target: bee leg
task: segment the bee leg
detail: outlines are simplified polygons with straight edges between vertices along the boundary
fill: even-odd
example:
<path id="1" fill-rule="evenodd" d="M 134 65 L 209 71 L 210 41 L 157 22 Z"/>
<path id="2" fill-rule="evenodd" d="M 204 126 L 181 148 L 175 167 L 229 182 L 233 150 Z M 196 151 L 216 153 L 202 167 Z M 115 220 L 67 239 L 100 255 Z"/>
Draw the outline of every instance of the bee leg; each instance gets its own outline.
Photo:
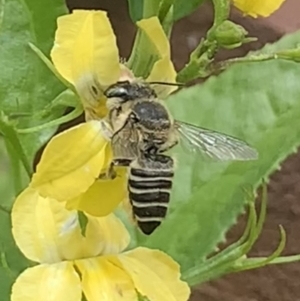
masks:
<path id="1" fill-rule="evenodd" d="M 111 180 L 116 178 L 117 174 L 114 168 L 115 165 L 114 162 L 112 162 L 109 167 L 105 172 L 100 174 L 98 178 L 102 180 Z"/>
<path id="2" fill-rule="evenodd" d="M 127 159 L 115 159 L 113 162 L 114 166 L 117 166 L 128 167 L 132 161 L 133 160 Z"/>
<path id="3" fill-rule="evenodd" d="M 172 148 L 176 145 L 178 144 L 178 140 L 174 140 L 174 141 L 169 142 L 162 145 L 159 149 L 159 153 L 162 153 L 167 151 Z"/>
<path id="4" fill-rule="evenodd" d="M 106 172 L 102 173 L 99 175 L 99 179 L 107 180 L 111 180 L 116 178 L 117 174 L 115 170 L 115 168 L 116 166 L 127 167 L 129 166 L 132 160 L 128 159 L 114 159 L 112 163 L 110 165 Z"/>

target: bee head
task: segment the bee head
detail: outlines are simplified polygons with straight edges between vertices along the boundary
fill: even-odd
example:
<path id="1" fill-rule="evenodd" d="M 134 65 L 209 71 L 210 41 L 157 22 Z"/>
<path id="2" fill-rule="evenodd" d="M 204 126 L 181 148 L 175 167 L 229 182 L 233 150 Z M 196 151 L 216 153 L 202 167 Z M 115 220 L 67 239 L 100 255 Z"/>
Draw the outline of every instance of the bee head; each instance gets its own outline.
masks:
<path id="1" fill-rule="evenodd" d="M 151 98 L 155 98 L 157 97 L 155 92 L 147 83 L 141 82 L 136 82 L 122 81 L 112 85 L 104 92 L 105 96 L 109 99 L 115 99 L 115 101 L 120 103 L 121 104 L 126 102 L 144 98 L 148 99 Z"/>

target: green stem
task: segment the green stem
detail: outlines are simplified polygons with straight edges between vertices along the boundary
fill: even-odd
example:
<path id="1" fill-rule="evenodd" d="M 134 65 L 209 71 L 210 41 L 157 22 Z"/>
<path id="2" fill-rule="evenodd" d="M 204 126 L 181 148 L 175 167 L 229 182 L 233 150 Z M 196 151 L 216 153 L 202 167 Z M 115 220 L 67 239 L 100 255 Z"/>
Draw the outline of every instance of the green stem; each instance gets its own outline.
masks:
<path id="1" fill-rule="evenodd" d="M 67 89 L 63 91 L 58 95 L 54 98 L 54 99 L 49 105 L 49 110 L 50 110 L 57 106 L 74 107 L 74 108 L 78 106 L 78 104 L 81 104 L 80 99 L 77 93 L 72 90 L 68 89 Z"/>
<path id="2" fill-rule="evenodd" d="M 285 54 L 285 52 L 288 53 L 293 51 L 291 48 L 291 50 L 287 50 L 274 53 L 270 53 L 255 54 L 244 57 L 236 58 L 231 59 L 217 63 L 212 65 L 208 68 L 207 73 L 209 75 L 225 70 L 235 64 L 242 63 L 254 63 L 267 61 L 279 59 L 281 60 L 285 60 L 299 62 L 300 60 L 296 57 L 292 58 L 294 57 Z"/>
<path id="3" fill-rule="evenodd" d="M 286 234 L 282 226 L 280 226 L 280 233 L 281 237 L 280 242 L 277 248 L 269 257 L 265 258 L 255 258 L 257 262 L 250 261 L 250 259 L 247 259 L 243 261 L 238 265 L 229 271 L 230 272 L 238 272 L 253 269 L 259 268 L 267 265 L 274 260 L 279 257 L 282 252 L 283 251 L 286 244 Z"/>
<path id="4" fill-rule="evenodd" d="M 159 57 L 156 53 L 156 49 L 149 37 L 140 29 L 138 29 L 134 42 L 131 54 L 127 62 L 127 66 L 132 70 L 136 77 L 140 77 L 145 78 L 149 75 L 154 63 L 156 62 Z M 145 0 L 143 5 L 143 18 L 147 18 L 158 15 L 159 11 L 160 0 Z M 171 31 L 170 24 L 166 24 L 167 34 Z"/>
<path id="5" fill-rule="evenodd" d="M 143 18 L 147 18 L 158 15 L 159 8 L 160 2 L 160 0 L 143 0 L 144 4 L 143 11 Z"/>
<path id="6" fill-rule="evenodd" d="M 214 11 L 214 20 L 213 27 L 209 30 L 212 31 L 223 22 L 229 18 L 230 8 L 230 1 L 228 0 L 211 0 L 213 1 Z M 209 34 L 208 35 L 209 37 Z"/>
<path id="7" fill-rule="evenodd" d="M 73 91 L 67 89 L 63 91 L 58 95 L 47 105 L 45 107 L 42 111 L 37 112 L 34 116 L 37 120 L 37 118 L 42 118 L 48 115 L 55 107 L 59 106 L 76 108 L 80 102 L 78 98 L 76 96 Z"/>
<path id="8" fill-rule="evenodd" d="M 0 29 L 1 29 L 4 17 L 5 4 L 5 0 L 1 0 L 0 3 Z"/>
<path id="9" fill-rule="evenodd" d="M 8 275 L 11 279 L 15 279 L 15 275 L 16 276 L 11 270 L 7 262 L 6 257 L 4 252 L 1 252 L 0 256 L 1 258 L 1 264 L 6 271 Z"/>
<path id="10" fill-rule="evenodd" d="M 192 286 L 218 277 L 223 274 L 226 269 L 235 261 L 248 252 L 248 250 L 252 247 L 255 235 L 256 225 L 257 218 L 254 206 L 253 204 L 250 204 L 250 209 L 248 222 L 245 230 L 243 235 L 238 241 L 216 255 L 212 257 L 204 263 L 198 266 L 194 267 L 183 274 L 183 278 Z M 245 240 L 248 236 L 248 241 L 245 242 Z"/>
<path id="11" fill-rule="evenodd" d="M 141 77 L 145 78 L 149 75 L 153 65 L 159 56 L 152 54 L 156 52 L 152 43 L 147 36 L 143 31 L 139 29 L 137 33 L 131 55 L 127 63 L 128 67 L 132 70 L 136 77 Z"/>
<path id="12" fill-rule="evenodd" d="M 9 156 L 10 162 L 10 171 L 12 175 L 13 183 L 14 187 L 15 195 L 17 195 L 21 192 L 23 188 L 22 181 L 22 174 L 20 161 L 17 154 L 15 149 L 8 139 L 5 139 L 5 144 L 8 156 Z"/>
<path id="13" fill-rule="evenodd" d="M 178 73 L 177 80 L 179 82 L 188 82 L 198 78 L 205 78 L 210 74 L 208 68 L 210 65 L 219 49 L 218 43 L 215 41 L 214 34 L 217 27 L 228 18 L 230 11 L 230 0 L 213 0 L 214 10 L 214 22 L 212 27 L 208 31 L 205 39 L 201 41 L 195 50 L 191 53 L 189 63 Z"/>
<path id="14" fill-rule="evenodd" d="M 17 133 L 15 129 L 12 124 L 10 124 L 6 116 L 2 113 L 1 115 L 0 113 L 0 130 L 2 133 L 4 137 L 4 139 L 10 143 L 14 150 L 13 154 L 14 153 L 16 157 L 13 158 L 13 160 L 20 160 L 22 163 L 30 179 L 32 172 L 31 166 L 23 148 L 21 144 Z"/>
<path id="15" fill-rule="evenodd" d="M 132 51 L 127 63 L 128 67 L 132 70 L 136 77 L 137 76 L 142 76 L 144 72 L 144 67 L 142 66 L 145 66 L 144 62 L 145 58 L 143 59 L 139 53 L 144 50 L 143 47 L 143 39 L 145 39 L 144 33 L 139 29 L 138 30 L 135 37 L 134 43 L 132 49 Z"/>
<path id="16" fill-rule="evenodd" d="M 59 72 L 56 69 L 50 60 L 44 55 L 42 51 L 33 44 L 31 43 L 29 43 L 30 48 L 34 51 L 39 58 L 43 61 L 48 68 L 57 78 L 61 83 L 67 87 L 75 93 L 76 93 L 75 87 L 61 76 Z"/>
<path id="17" fill-rule="evenodd" d="M 50 121 L 50 122 L 33 127 L 24 129 L 17 129 L 17 132 L 20 134 L 27 134 L 37 132 L 45 129 L 51 127 L 59 126 L 60 124 L 68 122 L 80 116 L 83 111 L 82 107 L 76 107 L 75 109 L 68 114 L 57 119 Z"/>
<path id="18" fill-rule="evenodd" d="M 200 43 L 192 53 L 191 52 L 189 63 L 182 69 L 181 69 L 177 76 L 177 82 L 181 82 L 186 83 L 195 79 L 207 77 L 209 74 L 208 70 L 207 70 L 211 63 L 215 54 L 218 50 L 218 45 L 216 42 L 202 39 Z"/>
<path id="19" fill-rule="evenodd" d="M 244 57 L 236 58 L 231 59 L 213 64 L 212 65 L 212 60 L 214 56 L 218 50 L 218 45 L 211 40 L 211 42 L 208 37 L 207 39 L 201 42 L 191 55 L 189 63 L 179 72 L 177 77 L 177 81 L 186 83 L 197 78 L 202 78 L 207 77 L 213 74 L 224 70 L 228 68 L 232 65 L 239 63 L 251 63 L 268 61 L 276 59 L 286 60 L 291 61 L 300 62 L 300 54 L 298 49 L 293 49 L 281 51 L 274 53 L 269 53 L 255 54 Z M 211 28 L 210 35 L 213 36 L 213 28 Z"/>
<path id="20" fill-rule="evenodd" d="M 205 262 L 189 270 L 183 274 L 184 279 L 191 285 L 194 285 L 217 278 L 223 275 L 231 272 L 235 272 L 237 268 L 235 264 L 241 260 L 251 249 L 261 233 L 264 222 L 265 221 L 267 204 L 267 188 L 264 183 L 260 211 L 258 219 L 255 208 L 254 203 L 250 203 L 249 210 L 250 208 L 249 216 L 246 228 L 242 236 L 238 241 L 216 255 L 212 257 Z M 279 256 L 278 252 L 281 252 L 283 247 L 282 243 L 285 244 L 285 235 L 281 230 L 282 238 L 281 243 L 275 252 L 270 256 L 268 260 L 273 260 L 274 256 Z"/>
<path id="21" fill-rule="evenodd" d="M 281 264 L 290 263 L 298 261 L 300 261 L 300 255 L 292 255 L 288 256 L 284 256 L 278 257 L 274 259 L 269 262 L 268 261 L 268 265 Z M 255 261 L 258 259 L 254 258 L 250 258 L 247 260 L 251 260 Z M 263 259 L 267 260 L 266 256 L 264 259 L 263 257 L 259 260 Z"/>
<path id="22" fill-rule="evenodd" d="M 228 264 L 221 267 L 220 271 L 218 276 L 230 273 L 233 269 L 232 267 L 234 263 L 234 261 L 237 261 L 249 252 L 252 248 L 254 244 L 257 240 L 261 233 L 264 222 L 265 221 L 267 205 L 267 187 L 265 183 L 263 183 L 263 190 L 260 210 L 258 220 L 257 219 L 254 203 L 250 203 L 250 215 L 253 215 L 253 219 L 250 233 L 248 241 L 242 246 L 239 249 L 239 256 L 236 256 L 235 260 L 233 260 Z"/>
<path id="23" fill-rule="evenodd" d="M 33 113 L 34 114 L 27 112 L 15 112 L 8 114 L 8 117 L 11 121 L 12 119 L 27 118 L 38 119 L 42 119 L 49 114 L 50 114 L 53 109 L 58 106 L 69 107 L 76 108 L 76 106 L 81 105 L 80 101 L 79 100 L 74 92 L 68 89 L 62 92 L 57 96 L 50 102 L 41 110 Z"/>
<path id="24" fill-rule="evenodd" d="M 245 63 L 260 62 L 267 61 L 275 59 L 278 59 L 278 55 L 276 53 L 272 53 L 270 54 L 265 54 L 251 55 L 244 57 L 230 59 L 216 64 L 212 67 L 213 71 L 214 72 L 210 72 L 213 73 L 217 71 L 221 71 L 226 69 L 232 65 L 238 63 Z"/>
<path id="25" fill-rule="evenodd" d="M 1 211 L 7 214 L 11 214 L 11 211 L 3 206 L 3 205 L 0 204 L 0 211 Z"/>
<path id="26" fill-rule="evenodd" d="M 170 37 L 171 35 L 174 22 L 173 19 L 173 7 L 172 5 L 161 23 L 164 31 L 168 39 L 170 40 Z"/>
<path id="27" fill-rule="evenodd" d="M 268 200 L 267 195 L 267 186 L 265 182 L 263 182 L 262 185 L 262 190 L 261 203 L 260 212 L 258 220 L 256 227 L 256 236 L 255 240 L 259 237 L 262 231 L 266 216 L 267 208 L 267 204 Z"/>
<path id="28" fill-rule="evenodd" d="M 197 278 L 197 275 L 201 273 L 201 274 L 208 271 L 221 264 L 229 259 L 231 262 L 232 255 L 234 250 L 242 244 L 244 243 L 248 236 L 250 232 L 251 227 L 253 227 L 253 217 L 249 216 L 245 230 L 242 236 L 239 240 L 220 252 L 207 260 L 204 263 L 194 267 L 182 273 L 182 275 L 183 279 L 184 279 L 190 283 L 190 279 Z M 250 214 L 252 214 L 252 211 L 250 211 Z"/>
<path id="29" fill-rule="evenodd" d="M 164 21 L 168 14 L 174 2 L 174 0 L 163 0 L 160 6 L 159 13 L 158 17 L 162 25 L 164 22 Z"/>

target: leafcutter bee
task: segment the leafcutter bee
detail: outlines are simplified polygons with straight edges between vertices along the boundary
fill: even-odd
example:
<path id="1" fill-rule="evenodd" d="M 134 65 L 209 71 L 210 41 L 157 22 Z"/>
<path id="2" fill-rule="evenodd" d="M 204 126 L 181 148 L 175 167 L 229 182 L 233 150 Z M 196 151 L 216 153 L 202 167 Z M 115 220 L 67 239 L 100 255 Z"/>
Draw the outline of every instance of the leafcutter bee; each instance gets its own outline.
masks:
<path id="1" fill-rule="evenodd" d="M 129 198 L 134 216 L 141 231 L 149 236 L 161 223 L 167 213 L 174 174 L 174 158 L 164 153 L 180 142 L 184 143 L 189 151 L 204 153 L 210 157 L 221 161 L 232 160 L 239 160 L 243 161 L 257 159 L 258 155 L 257 151 L 246 143 L 234 137 L 173 119 L 163 101 L 159 99 L 150 84 L 143 82 L 130 82 L 126 81 L 116 83 L 108 88 L 105 92 L 107 99 L 107 106 L 109 110 L 108 120 L 112 127 L 114 134 L 112 138 L 115 165 L 128 166 L 129 170 L 128 183 Z"/>

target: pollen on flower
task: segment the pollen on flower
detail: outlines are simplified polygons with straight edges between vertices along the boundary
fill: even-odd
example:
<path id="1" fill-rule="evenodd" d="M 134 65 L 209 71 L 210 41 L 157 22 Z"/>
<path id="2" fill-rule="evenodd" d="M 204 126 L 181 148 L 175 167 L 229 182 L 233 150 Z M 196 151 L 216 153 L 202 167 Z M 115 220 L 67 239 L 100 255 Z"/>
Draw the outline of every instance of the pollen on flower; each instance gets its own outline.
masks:
<path id="1" fill-rule="evenodd" d="M 121 70 L 120 76 L 118 80 L 119 81 L 127 81 L 132 82 L 135 78 L 135 77 L 132 71 L 124 65 L 125 61 L 125 59 L 120 59 L 123 60 L 123 64 L 122 62 L 120 66 Z"/>

